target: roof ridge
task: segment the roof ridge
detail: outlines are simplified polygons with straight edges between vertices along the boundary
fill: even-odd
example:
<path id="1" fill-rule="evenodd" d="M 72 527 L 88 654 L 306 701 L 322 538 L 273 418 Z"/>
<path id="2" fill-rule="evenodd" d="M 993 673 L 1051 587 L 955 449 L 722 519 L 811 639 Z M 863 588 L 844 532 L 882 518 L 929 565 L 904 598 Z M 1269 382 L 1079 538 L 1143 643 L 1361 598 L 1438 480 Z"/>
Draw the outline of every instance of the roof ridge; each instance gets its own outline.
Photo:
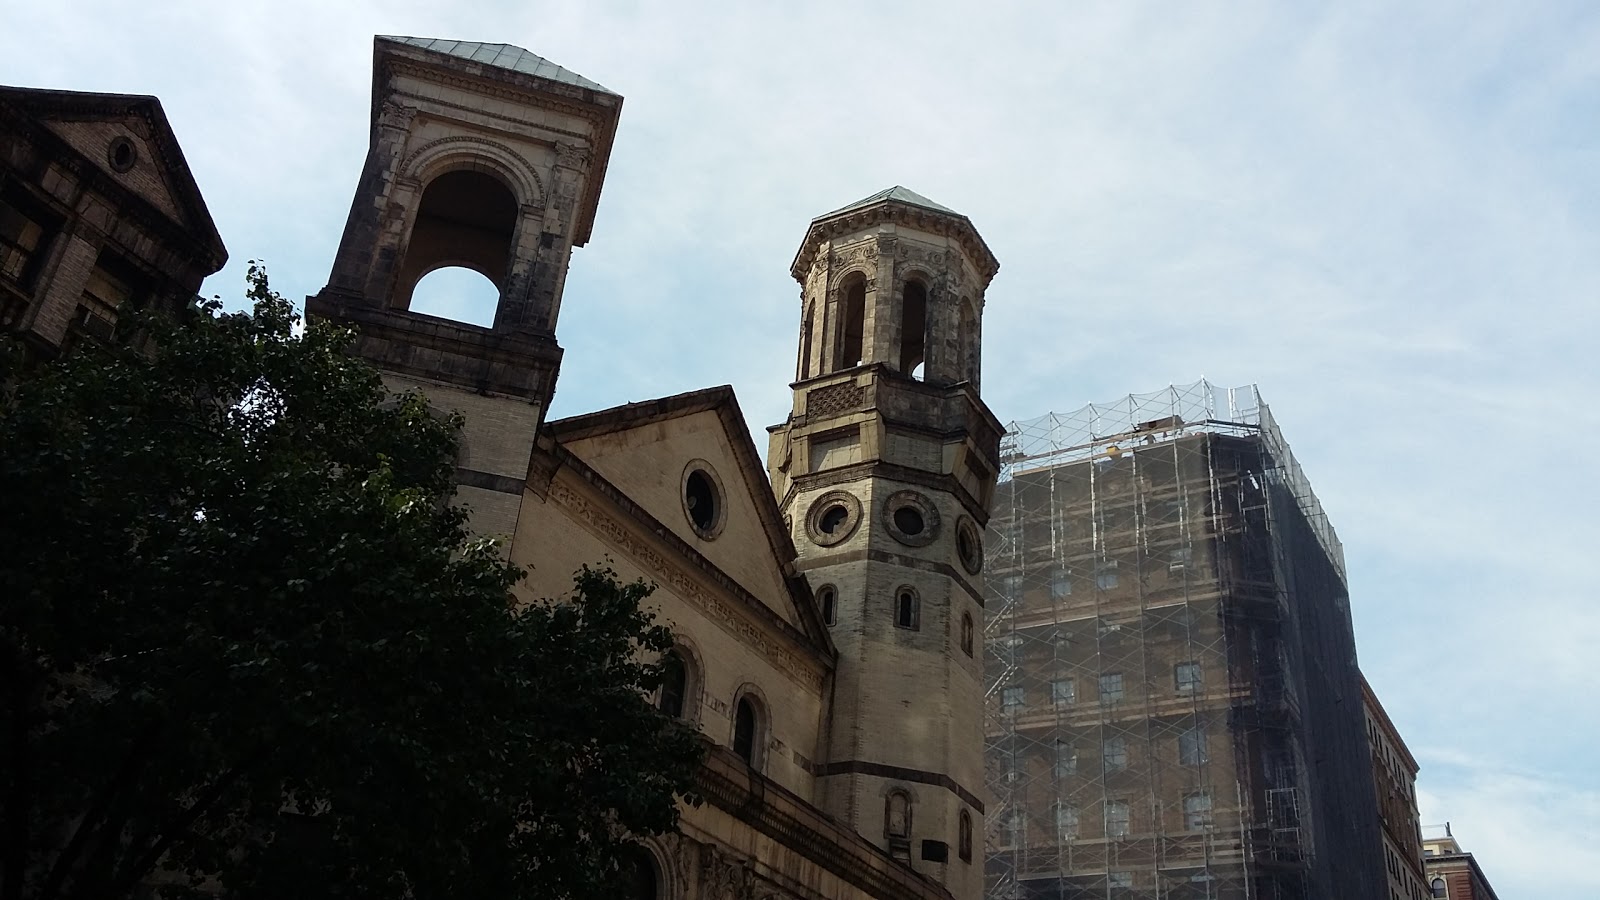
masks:
<path id="1" fill-rule="evenodd" d="M 510 43 L 466 41 L 452 39 L 380 34 L 376 36 L 378 40 L 388 41 L 543 79 L 608 94 L 617 95 L 612 91 L 598 83 L 522 47 Z"/>

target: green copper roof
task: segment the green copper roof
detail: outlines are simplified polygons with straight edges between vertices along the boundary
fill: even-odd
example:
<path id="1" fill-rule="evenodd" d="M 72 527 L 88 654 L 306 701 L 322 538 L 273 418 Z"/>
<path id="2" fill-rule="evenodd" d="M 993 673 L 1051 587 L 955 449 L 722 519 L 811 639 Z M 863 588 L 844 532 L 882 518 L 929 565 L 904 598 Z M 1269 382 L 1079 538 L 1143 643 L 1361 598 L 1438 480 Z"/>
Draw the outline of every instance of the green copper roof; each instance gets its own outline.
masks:
<path id="1" fill-rule="evenodd" d="M 898 185 L 879 192 L 817 218 L 817 220 L 825 219 L 890 200 L 897 201 L 938 212 L 956 216 L 960 214 L 904 187 Z"/>
<path id="2" fill-rule="evenodd" d="M 452 56 L 560 83 L 609 94 L 615 93 L 601 85 L 566 69 L 524 49 L 512 45 L 384 35 L 382 39 Z"/>

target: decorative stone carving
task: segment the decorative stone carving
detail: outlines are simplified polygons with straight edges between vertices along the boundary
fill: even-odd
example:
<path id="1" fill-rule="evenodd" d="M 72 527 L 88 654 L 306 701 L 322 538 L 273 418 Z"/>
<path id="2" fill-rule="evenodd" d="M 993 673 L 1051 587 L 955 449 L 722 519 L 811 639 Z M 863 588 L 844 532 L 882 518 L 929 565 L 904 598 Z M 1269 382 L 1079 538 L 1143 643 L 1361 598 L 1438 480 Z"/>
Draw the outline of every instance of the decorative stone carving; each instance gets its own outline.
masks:
<path id="1" fill-rule="evenodd" d="M 806 397 L 806 419 L 811 420 L 823 418 L 851 410 L 860 406 L 865 398 L 865 392 L 863 387 L 853 382 L 830 385 L 810 391 Z"/>
<path id="2" fill-rule="evenodd" d="M 588 169 L 590 158 L 588 149 L 577 144 L 563 141 L 556 144 L 556 163 L 558 167 L 584 171 Z"/>
<path id="3" fill-rule="evenodd" d="M 710 845 L 704 845 L 702 849 L 701 886 L 700 896 L 706 900 L 754 900 L 753 882 L 748 863 Z"/>

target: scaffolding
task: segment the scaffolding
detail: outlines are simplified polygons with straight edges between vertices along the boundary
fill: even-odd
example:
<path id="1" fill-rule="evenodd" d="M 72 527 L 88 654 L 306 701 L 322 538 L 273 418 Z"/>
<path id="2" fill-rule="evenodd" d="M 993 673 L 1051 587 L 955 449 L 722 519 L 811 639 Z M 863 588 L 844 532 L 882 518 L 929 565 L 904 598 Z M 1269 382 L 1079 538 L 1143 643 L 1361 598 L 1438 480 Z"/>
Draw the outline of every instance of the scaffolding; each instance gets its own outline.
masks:
<path id="1" fill-rule="evenodd" d="M 1222 390 L 1203 382 L 1012 424 L 1002 444 L 1002 468 L 986 543 L 986 732 L 988 790 L 986 889 L 989 900 L 1063 900 L 1079 897 L 1296 900 L 1384 896 L 1382 852 L 1348 605 L 1342 547 L 1255 387 Z"/>

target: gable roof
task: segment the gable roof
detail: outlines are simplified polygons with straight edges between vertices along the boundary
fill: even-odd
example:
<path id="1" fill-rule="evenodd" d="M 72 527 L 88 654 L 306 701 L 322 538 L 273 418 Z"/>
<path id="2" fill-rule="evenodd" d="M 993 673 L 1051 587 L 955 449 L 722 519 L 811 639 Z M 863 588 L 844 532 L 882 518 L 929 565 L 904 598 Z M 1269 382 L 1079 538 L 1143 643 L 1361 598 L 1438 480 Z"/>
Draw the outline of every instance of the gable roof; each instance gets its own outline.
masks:
<path id="1" fill-rule="evenodd" d="M 218 271 L 227 260 L 227 251 L 159 100 L 153 96 L 0 86 L 0 102 L 9 103 L 42 124 L 47 121 L 124 121 L 131 118 L 142 119 L 147 127 L 151 144 L 167 185 L 185 221 L 172 221 L 171 215 L 162 211 L 151 201 L 104 170 L 99 160 L 89 159 L 96 171 L 105 173 L 108 183 L 115 184 L 151 207 L 151 211 L 197 239 L 210 272 Z M 82 157 L 62 136 L 52 131 L 51 135 L 62 149 Z"/>
<path id="2" fill-rule="evenodd" d="M 836 652 L 807 583 L 794 567 L 797 553 L 731 386 L 724 385 L 642 402 L 633 403 L 546 423 L 546 431 L 558 444 L 569 445 L 600 436 L 624 432 L 705 412 L 715 413 L 732 448 L 746 495 L 754 504 L 773 559 L 781 571 L 791 607 L 807 638 L 830 659 Z"/>
<path id="3" fill-rule="evenodd" d="M 961 214 L 902 186 L 896 185 L 833 211 L 817 217 L 812 221 L 817 221 L 877 204 L 881 202 L 894 201 L 956 216 Z"/>
<path id="4" fill-rule="evenodd" d="M 522 48 L 502 43 L 490 43 L 380 34 L 379 39 L 403 44 L 519 73 L 615 96 L 621 96 L 599 84 Z"/>

